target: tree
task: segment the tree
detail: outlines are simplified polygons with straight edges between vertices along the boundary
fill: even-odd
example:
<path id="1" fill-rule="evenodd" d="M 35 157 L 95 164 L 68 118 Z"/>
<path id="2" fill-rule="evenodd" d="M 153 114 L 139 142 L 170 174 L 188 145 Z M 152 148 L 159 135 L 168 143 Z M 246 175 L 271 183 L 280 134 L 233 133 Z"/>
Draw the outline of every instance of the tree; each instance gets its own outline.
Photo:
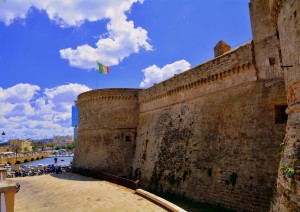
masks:
<path id="1" fill-rule="evenodd" d="M 68 146 L 67 144 L 67 149 L 71 150 L 75 148 L 75 145 L 73 144 L 69 144 Z"/>

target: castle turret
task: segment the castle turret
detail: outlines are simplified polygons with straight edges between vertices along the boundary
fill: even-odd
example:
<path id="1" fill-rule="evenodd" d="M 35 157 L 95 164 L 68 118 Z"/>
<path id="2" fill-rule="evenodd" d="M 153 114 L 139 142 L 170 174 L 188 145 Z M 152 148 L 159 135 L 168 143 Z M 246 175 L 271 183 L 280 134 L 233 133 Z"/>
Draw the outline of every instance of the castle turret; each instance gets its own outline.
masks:
<path id="1" fill-rule="evenodd" d="M 250 9 L 250 13 L 252 29 L 253 42 L 254 50 L 254 54 L 258 78 L 260 80 L 268 79 L 269 80 L 275 80 L 279 78 L 283 79 L 283 72 L 280 66 L 282 62 L 281 56 L 281 52 L 278 33 L 272 21 L 271 10 L 269 4 L 269 0 L 252 0 L 249 5 Z"/>
<path id="2" fill-rule="evenodd" d="M 102 90 L 95 90 L 83 93 L 78 96 L 79 120 L 79 127 L 78 138 L 74 160 L 73 168 L 74 172 L 82 174 L 95 176 L 101 172 L 105 172 L 110 174 L 129 177 L 131 173 L 131 166 L 133 158 L 136 139 L 136 130 L 138 122 L 138 89 L 104 89 Z"/>

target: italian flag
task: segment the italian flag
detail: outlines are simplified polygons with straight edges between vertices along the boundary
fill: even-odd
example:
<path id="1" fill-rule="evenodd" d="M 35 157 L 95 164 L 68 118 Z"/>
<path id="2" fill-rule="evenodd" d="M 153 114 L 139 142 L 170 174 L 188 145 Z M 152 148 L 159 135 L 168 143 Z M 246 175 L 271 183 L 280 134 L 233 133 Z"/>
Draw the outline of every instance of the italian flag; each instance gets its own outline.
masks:
<path id="1" fill-rule="evenodd" d="M 102 64 L 98 62 L 99 72 L 101 74 L 108 74 L 110 69 L 109 67 Z"/>

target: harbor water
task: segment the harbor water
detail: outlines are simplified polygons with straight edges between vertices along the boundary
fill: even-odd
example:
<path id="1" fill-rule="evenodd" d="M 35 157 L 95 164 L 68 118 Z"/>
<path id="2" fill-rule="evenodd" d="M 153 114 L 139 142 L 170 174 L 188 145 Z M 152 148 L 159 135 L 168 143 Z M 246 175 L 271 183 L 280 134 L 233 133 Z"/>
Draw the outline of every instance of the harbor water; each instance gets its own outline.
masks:
<path id="1" fill-rule="evenodd" d="M 73 161 L 73 157 L 69 156 L 68 157 L 62 156 L 57 156 L 57 158 L 56 156 L 57 160 L 56 164 L 54 159 L 55 157 L 55 156 L 53 157 L 49 157 L 41 159 L 35 161 L 31 161 L 26 163 L 24 163 L 24 165 L 29 166 L 36 166 L 40 164 L 47 165 L 52 164 L 57 165 L 61 165 L 63 166 L 68 165 Z"/>

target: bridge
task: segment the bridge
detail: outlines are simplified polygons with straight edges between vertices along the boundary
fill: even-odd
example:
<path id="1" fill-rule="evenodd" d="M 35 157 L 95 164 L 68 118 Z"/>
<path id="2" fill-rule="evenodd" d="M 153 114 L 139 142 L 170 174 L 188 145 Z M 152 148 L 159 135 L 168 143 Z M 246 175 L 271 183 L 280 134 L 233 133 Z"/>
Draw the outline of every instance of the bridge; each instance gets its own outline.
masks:
<path id="1" fill-rule="evenodd" d="M 0 156 L 0 164 L 10 163 L 11 164 L 16 164 L 17 161 L 22 164 L 23 163 L 37 160 L 48 157 L 52 154 L 44 152 L 43 152 L 39 153 L 35 153 L 19 154 L 14 154 L 2 156 Z"/>

